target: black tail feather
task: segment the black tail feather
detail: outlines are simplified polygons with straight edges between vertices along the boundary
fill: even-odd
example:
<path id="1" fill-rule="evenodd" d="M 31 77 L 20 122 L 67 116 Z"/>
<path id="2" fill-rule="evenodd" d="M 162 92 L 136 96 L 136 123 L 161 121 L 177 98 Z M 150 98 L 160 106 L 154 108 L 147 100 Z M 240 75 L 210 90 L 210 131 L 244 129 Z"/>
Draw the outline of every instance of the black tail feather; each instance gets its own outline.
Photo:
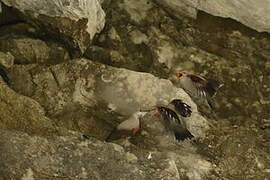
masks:
<path id="1" fill-rule="evenodd" d="M 212 79 L 208 79 L 208 82 L 211 87 L 216 91 L 224 85 L 224 84 L 216 80 Z"/>
<path id="2" fill-rule="evenodd" d="M 112 131 L 106 139 L 105 141 L 110 142 L 118 139 L 131 137 L 133 134 L 134 136 L 133 131 L 127 130 L 118 130 L 116 129 Z"/>
<path id="3" fill-rule="evenodd" d="M 191 106 L 185 103 L 180 99 L 174 99 L 169 103 L 172 104 L 173 104 L 175 108 L 175 109 L 181 116 L 186 117 L 190 117 L 192 112 L 191 107 Z"/>
<path id="4" fill-rule="evenodd" d="M 182 141 L 186 139 L 191 139 L 195 137 L 187 130 L 185 132 L 177 133 L 175 133 L 175 137 L 178 141 Z"/>
<path id="5" fill-rule="evenodd" d="M 208 83 L 206 87 L 206 90 L 212 98 L 213 95 L 214 97 L 219 88 L 221 88 L 224 84 L 220 82 L 213 79 L 208 79 Z"/>

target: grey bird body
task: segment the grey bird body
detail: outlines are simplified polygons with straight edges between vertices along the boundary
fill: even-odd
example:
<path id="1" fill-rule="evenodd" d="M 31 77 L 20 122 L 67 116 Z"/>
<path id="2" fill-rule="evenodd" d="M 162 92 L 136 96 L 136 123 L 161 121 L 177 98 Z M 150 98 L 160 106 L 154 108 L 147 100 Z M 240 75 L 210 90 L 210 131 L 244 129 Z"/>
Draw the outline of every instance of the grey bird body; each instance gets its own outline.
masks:
<path id="1" fill-rule="evenodd" d="M 179 81 L 179 82 L 182 87 L 191 97 L 196 103 L 201 104 L 207 105 L 210 109 L 211 107 L 212 109 L 211 100 L 216 94 L 219 88 L 223 86 L 223 84 L 215 80 L 211 79 L 207 79 L 203 77 L 197 75 L 191 74 L 184 72 L 180 72 L 182 73 L 177 73 L 176 76 Z"/>
<path id="2" fill-rule="evenodd" d="M 122 138 L 127 138 L 134 135 L 135 134 L 139 131 L 140 127 L 140 118 L 141 118 L 148 112 L 142 112 L 138 111 L 140 112 L 136 112 L 129 117 L 129 118 L 118 125 L 115 130 L 113 130 L 106 140 L 107 141 L 111 141 L 116 140 Z"/>

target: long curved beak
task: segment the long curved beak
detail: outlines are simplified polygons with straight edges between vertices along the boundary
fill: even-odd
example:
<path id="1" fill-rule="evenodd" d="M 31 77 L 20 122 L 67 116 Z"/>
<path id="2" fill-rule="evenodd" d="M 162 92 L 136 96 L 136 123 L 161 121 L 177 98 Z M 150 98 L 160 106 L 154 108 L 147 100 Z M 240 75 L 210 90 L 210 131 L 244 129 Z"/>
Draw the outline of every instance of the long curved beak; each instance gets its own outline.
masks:
<path id="1" fill-rule="evenodd" d="M 155 110 L 157 108 L 153 108 L 151 109 L 141 109 L 138 111 L 143 112 L 150 112 Z"/>

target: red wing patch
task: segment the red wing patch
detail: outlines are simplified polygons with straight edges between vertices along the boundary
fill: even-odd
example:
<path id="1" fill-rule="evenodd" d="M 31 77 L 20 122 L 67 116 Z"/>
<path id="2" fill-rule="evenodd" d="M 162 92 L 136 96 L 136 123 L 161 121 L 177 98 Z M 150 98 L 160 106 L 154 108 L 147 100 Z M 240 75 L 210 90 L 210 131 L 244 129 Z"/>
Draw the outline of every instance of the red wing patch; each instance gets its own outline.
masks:
<path id="1" fill-rule="evenodd" d="M 134 134 L 139 131 L 140 127 L 141 126 L 138 126 L 132 129 L 133 134 Z"/>
<path id="2" fill-rule="evenodd" d="M 193 75 L 188 75 L 189 78 L 194 82 L 199 85 L 203 87 L 206 87 L 207 85 L 207 81 L 203 79 L 200 77 Z"/>

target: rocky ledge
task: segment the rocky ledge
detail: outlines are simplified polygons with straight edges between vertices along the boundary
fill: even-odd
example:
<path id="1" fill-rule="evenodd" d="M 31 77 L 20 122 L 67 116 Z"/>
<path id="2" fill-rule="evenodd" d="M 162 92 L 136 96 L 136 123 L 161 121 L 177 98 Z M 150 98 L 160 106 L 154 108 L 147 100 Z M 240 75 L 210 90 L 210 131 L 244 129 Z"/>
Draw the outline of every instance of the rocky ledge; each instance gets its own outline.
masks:
<path id="1" fill-rule="evenodd" d="M 266 33 L 259 33 L 243 25 L 244 24 L 259 31 L 269 31 L 267 24 L 269 17 L 266 4 L 259 2 L 240 1 L 237 5 L 223 1 L 216 2 L 185 0 L 168 1 L 164 0 L 136 1 L 85 0 L 44 2 L 39 0 L 23 1 L 2 0 L 0 4 L 0 114 L 0 179 L 21 179 L 25 180 L 42 179 L 158 179 L 163 180 L 178 179 L 268 179 L 270 171 L 269 161 L 270 137 L 269 127 L 270 89 L 270 35 Z M 122 122 L 129 118 L 135 111 L 152 109 L 158 105 L 166 106 L 171 100 L 180 98 L 191 107 L 192 112 L 190 117 L 184 118 L 187 128 L 195 138 L 176 141 L 174 135 L 165 127 L 163 118 L 152 112 L 147 113 L 141 120 L 141 129 L 131 138 L 107 142 L 106 138 Z M 173 78 L 176 71 L 190 71 L 225 83 L 213 100 L 213 107 L 211 111 L 196 105 L 188 95 Z M 224 17 L 230 17 L 239 21 L 213 16 L 205 12 Z M 249 7 L 258 7 L 261 11 L 251 11 Z M 244 9 L 236 12 L 235 7 Z"/>

